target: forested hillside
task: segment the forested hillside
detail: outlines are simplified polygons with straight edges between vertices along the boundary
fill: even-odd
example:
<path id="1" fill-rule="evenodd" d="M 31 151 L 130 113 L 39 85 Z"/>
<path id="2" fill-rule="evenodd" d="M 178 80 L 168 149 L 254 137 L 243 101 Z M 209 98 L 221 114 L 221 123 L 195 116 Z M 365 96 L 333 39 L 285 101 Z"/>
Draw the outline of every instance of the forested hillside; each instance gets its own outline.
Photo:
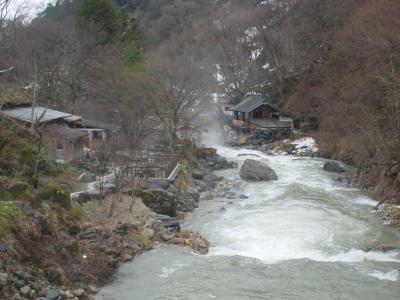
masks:
<path id="1" fill-rule="evenodd" d="M 1 21 L 0 69 L 5 70 L 13 66 L 13 71 L 2 74 L 2 94 L 6 95 L 22 93 L 58 108 L 68 107 L 74 111 L 86 110 L 95 102 L 98 110 L 90 113 L 120 123 L 128 134 L 139 136 L 147 117 L 149 103 L 156 108 L 150 115 L 171 106 L 169 100 L 176 91 L 164 91 L 154 82 L 169 81 L 178 86 L 189 85 L 191 90 L 226 94 L 234 103 L 250 92 L 268 94 L 271 100 L 282 105 L 302 122 L 304 128 L 316 136 L 326 156 L 341 159 L 360 168 L 360 172 L 372 175 L 366 183 L 374 185 L 381 172 L 398 163 L 400 137 L 399 90 L 399 2 L 395 0 L 328 0 L 232 1 L 156 0 L 150 1 L 136 0 L 66 1 L 58 0 L 31 22 L 25 23 L 23 14 Z M 164 120 L 172 136 L 177 123 Z M 131 115 L 140 115 L 139 121 L 132 123 Z M 33 82 L 40 86 L 34 93 Z M 17 92 L 18 86 L 28 87 Z"/>

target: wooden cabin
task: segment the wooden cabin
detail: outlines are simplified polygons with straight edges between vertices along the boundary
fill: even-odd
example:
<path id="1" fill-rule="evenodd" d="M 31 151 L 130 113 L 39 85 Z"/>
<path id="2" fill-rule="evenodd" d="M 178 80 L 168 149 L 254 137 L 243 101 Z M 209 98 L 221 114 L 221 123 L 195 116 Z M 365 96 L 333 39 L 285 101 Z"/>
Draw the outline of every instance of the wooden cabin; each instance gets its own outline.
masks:
<path id="1" fill-rule="evenodd" d="M 85 119 L 80 116 L 74 115 L 40 106 L 36 106 L 32 111 L 32 106 L 28 104 L 22 105 L 6 105 L 0 112 L 5 115 L 13 119 L 17 122 L 25 126 L 30 127 L 32 123 L 40 124 L 43 134 L 43 138 L 46 147 L 50 150 L 54 157 L 59 162 L 67 162 L 76 160 L 82 157 L 84 154 L 85 147 L 93 151 L 100 151 L 105 149 L 105 146 L 112 127 L 104 123 Z"/>
<path id="2" fill-rule="evenodd" d="M 84 138 L 86 137 L 86 133 L 73 129 L 61 124 L 49 124 L 44 127 L 43 132 L 44 132 L 43 139 L 47 149 L 53 153 L 54 157 L 57 162 L 61 163 L 69 161 L 73 161 L 81 158 L 84 154 Z"/>
<path id="3" fill-rule="evenodd" d="M 112 125 L 97 121 L 81 118 L 79 119 L 71 117 L 64 118 L 68 123 L 70 127 L 85 133 L 85 137 L 84 142 L 86 147 L 95 152 L 104 150 L 109 139 L 112 129 Z"/>
<path id="4" fill-rule="evenodd" d="M 70 116 L 70 114 L 40 106 L 36 106 L 33 110 L 31 105 L 24 105 L 12 107 L 7 106 L 6 109 L 1 110 L 1 113 L 13 119 L 22 125 L 30 127 L 32 123 L 39 124 L 42 129 L 44 145 L 53 155 L 56 161 L 61 163 L 76 160 L 83 156 L 84 144 L 84 138 L 85 134 L 79 131 L 72 129 L 65 125 L 63 119 L 66 117 Z"/>
<path id="5" fill-rule="evenodd" d="M 264 96 L 257 95 L 253 95 L 248 97 L 238 104 L 230 109 L 234 115 L 232 122 L 234 126 L 254 128 L 277 129 L 293 129 L 293 120 L 288 113 L 277 106 L 267 101 Z"/>

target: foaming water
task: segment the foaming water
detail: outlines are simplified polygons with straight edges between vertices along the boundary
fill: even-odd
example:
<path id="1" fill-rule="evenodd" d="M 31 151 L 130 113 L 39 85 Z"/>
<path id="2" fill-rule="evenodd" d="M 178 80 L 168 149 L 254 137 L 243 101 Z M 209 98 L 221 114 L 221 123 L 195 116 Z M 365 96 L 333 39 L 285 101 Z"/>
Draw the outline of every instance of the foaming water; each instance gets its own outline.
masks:
<path id="1" fill-rule="evenodd" d="M 397 299 L 400 294 L 399 272 L 400 268 L 400 255 L 399 251 L 383 252 L 367 250 L 383 244 L 399 246 L 399 233 L 382 225 L 371 212 L 373 202 L 367 195 L 356 189 L 342 186 L 332 174 L 323 171 L 322 167 L 324 163 L 323 159 L 301 158 L 286 156 L 268 156 L 258 151 L 217 147 L 221 155 L 238 162 L 239 168 L 219 171 L 227 180 L 239 181 L 239 169 L 246 158 L 262 160 L 275 170 L 280 179 L 270 182 L 243 182 L 236 187 L 236 192 L 247 195 L 248 199 L 230 199 L 218 198 L 214 200 L 201 202 L 199 208 L 183 224 L 184 229 L 197 230 L 212 243 L 209 254 L 205 256 L 195 255 L 187 250 L 174 247 L 161 247 L 143 255 L 134 262 L 123 267 L 113 283 L 102 290 L 97 299 L 274 299 Z"/>
<path id="2" fill-rule="evenodd" d="M 393 270 L 388 272 L 374 271 L 370 273 L 369 274 L 369 275 L 379 279 L 381 280 L 398 281 L 400 276 L 400 274 L 398 270 Z"/>

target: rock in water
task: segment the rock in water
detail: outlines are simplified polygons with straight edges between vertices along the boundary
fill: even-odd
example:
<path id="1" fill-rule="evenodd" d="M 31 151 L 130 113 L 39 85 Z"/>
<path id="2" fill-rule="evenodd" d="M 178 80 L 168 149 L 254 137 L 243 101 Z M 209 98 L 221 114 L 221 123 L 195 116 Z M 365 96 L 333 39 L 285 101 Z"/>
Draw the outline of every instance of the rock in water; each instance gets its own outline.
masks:
<path id="1" fill-rule="evenodd" d="M 325 163 L 323 169 L 326 171 L 330 172 L 341 173 L 345 172 L 345 171 L 337 162 L 329 161 Z"/>
<path id="2" fill-rule="evenodd" d="M 209 250 L 210 244 L 206 239 L 205 239 L 198 233 L 190 231 L 182 231 L 184 232 L 179 232 L 174 234 L 173 238 L 167 241 L 168 244 L 172 244 L 180 246 L 188 247 L 192 248 L 195 252 L 202 254 L 207 254 Z"/>
<path id="3" fill-rule="evenodd" d="M 241 178 L 245 180 L 258 181 L 265 181 L 278 180 L 278 178 L 276 172 L 267 165 L 264 163 L 256 160 L 250 159 L 246 159 L 239 173 Z"/>

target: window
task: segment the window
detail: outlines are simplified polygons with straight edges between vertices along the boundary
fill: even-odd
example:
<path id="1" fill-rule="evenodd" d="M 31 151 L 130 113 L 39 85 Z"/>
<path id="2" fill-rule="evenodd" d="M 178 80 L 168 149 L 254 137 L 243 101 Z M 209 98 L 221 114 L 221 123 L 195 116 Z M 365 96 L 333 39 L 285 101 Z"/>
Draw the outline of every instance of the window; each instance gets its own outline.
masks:
<path id="1" fill-rule="evenodd" d="M 104 135 L 103 132 L 104 131 L 97 130 L 96 131 L 92 131 L 92 140 L 103 140 Z"/>
<path id="2" fill-rule="evenodd" d="M 60 150 L 64 148 L 63 146 L 63 142 L 61 141 L 57 141 L 56 144 L 56 149 L 60 149 Z"/>
<path id="3" fill-rule="evenodd" d="M 272 118 L 275 119 L 279 120 L 280 116 L 280 114 L 278 113 L 272 113 Z"/>

